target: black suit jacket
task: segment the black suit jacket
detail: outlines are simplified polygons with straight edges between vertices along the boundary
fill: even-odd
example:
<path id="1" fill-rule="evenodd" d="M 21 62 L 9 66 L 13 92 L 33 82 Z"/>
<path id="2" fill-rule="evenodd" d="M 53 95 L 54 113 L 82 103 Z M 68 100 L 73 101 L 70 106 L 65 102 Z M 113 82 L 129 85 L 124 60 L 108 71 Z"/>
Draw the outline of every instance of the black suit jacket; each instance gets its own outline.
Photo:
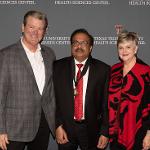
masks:
<path id="1" fill-rule="evenodd" d="M 85 119 L 87 123 L 88 135 L 89 140 L 92 145 L 97 143 L 98 138 L 100 134 L 107 136 L 108 136 L 108 109 L 107 105 L 108 89 L 108 84 L 110 67 L 104 63 L 98 60 L 91 57 L 90 60 L 89 73 L 87 86 L 85 102 Z M 73 57 L 68 57 L 58 60 L 54 63 L 54 85 L 56 100 L 56 127 L 63 125 L 63 127 L 67 133 L 67 134 L 69 138 L 73 136 L 74 134 L 74 101 L 73 84 L 73 80 L 72 65 Z"/>

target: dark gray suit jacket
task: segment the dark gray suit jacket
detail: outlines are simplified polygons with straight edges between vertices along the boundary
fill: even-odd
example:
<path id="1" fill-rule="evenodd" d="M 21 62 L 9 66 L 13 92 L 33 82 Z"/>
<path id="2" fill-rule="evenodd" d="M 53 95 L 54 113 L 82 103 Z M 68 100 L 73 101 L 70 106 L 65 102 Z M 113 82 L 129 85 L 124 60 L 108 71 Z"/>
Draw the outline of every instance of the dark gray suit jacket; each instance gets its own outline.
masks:
<path id="1" fill-rule="evenodd" d="M 55 60 L 55 56 L 53 52 L 50 48 L 43 46 L 41 47 L 41 51 L 45 67 L 45 86 L 43 90 L 43 94 L 40 95 L 38 87 L 30 63 L 22 46 L 20 41 L 12 45 L 5 48 L 0 51 L 0 134 L 4 133 L 8 133 L 8 139 L 15 141 L 22 141 L 27 142 L 33 140 L 38 130 L 40 121 L 41 113 L 42 108 L 52 133 L 54 136 L 55 120 L 55 101 L 53 85 L 52 76 L 52 69 L 53 61 Z"/>

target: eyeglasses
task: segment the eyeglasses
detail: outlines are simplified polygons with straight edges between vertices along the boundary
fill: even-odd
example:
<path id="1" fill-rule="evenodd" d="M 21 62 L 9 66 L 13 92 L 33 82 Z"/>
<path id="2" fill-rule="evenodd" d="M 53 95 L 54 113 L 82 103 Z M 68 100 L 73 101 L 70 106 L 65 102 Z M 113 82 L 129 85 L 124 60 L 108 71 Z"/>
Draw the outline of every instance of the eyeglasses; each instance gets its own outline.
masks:
<path id="1" fill-rule="evenodd" d="M 72 46 L 77 46 L 81 45 L 83 47 L 87 46 L 89 43 L 88 41 L 80 41 L 82 42 L 77 41 L 73 41 L 72 44 Z"/>

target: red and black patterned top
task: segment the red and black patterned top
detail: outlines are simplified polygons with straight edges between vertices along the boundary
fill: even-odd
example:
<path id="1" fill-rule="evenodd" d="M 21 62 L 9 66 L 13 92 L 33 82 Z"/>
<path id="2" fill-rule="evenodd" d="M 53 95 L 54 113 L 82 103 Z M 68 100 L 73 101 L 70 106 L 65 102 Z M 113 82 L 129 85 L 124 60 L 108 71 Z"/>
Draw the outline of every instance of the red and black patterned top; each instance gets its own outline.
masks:
<path id="1" fill-rule="evenodd" d="M 135 64 L 132 69 L 128 72 L 126 76 L 123 77 L 123 63 L 119 63 L 112 66 L 110 83 L 109 92 L 109 126 L 110 142 L 114 141 L 114 137 L 117 138 L 117 142 L 121 145 L 127 150 L 132 150 L 136 140 L 137 134 L 141 133 L 137 131 L 139 131 L 142 129 L 146 131 L 150 129 L 150 66 L 146 64 L 142 61 L 139 59 L 137 59 Z"/>

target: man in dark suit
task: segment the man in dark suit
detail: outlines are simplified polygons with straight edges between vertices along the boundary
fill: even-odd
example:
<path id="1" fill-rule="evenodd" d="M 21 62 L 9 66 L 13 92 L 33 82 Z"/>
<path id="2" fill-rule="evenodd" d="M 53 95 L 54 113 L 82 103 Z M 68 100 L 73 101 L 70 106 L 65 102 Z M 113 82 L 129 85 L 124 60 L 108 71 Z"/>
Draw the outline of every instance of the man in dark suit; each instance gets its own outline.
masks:
<path id="1" fill-rule="evenodd" d="M 42 13 L 37 11 L 30 11 L 25 14 L 22 29 L 23 36 L 18 42 L 1 50 L 0 53 L 0 148 L 3 150 L 23 150 L 27 144 L 27 150 L 47 150 L 49 139 L 50 130 L 54 136 L 55 124 L 55 101 L 53 84 L 52 79 L 52 67 L 55 56 L 53 52 L 50 48 L 40 45 L 40 43 L 43 37 L 47 27 L 47 20 L 46 16 Z"/>
<path id="2" fill-rule="evenodd" d="M 99 148 L 103 149 L 107 145 L 108 139 L 108 120 L 107 97 L 107 92 L 109 76 L 110 67 L 104 63 L 96 59 L 92 58 L 91 53 L 93 46 L 94 38 L 84 29 L 78 29 L 73 32 L 71 36 L 71 50 L 72 56 L 64 58 L 59 60 L 54 63 L 54 85 L 56 101 L 56 137 L 58 144 L 60 150 L 76 150 L 78 146 L 83 150 L 95 150 Z"/>

